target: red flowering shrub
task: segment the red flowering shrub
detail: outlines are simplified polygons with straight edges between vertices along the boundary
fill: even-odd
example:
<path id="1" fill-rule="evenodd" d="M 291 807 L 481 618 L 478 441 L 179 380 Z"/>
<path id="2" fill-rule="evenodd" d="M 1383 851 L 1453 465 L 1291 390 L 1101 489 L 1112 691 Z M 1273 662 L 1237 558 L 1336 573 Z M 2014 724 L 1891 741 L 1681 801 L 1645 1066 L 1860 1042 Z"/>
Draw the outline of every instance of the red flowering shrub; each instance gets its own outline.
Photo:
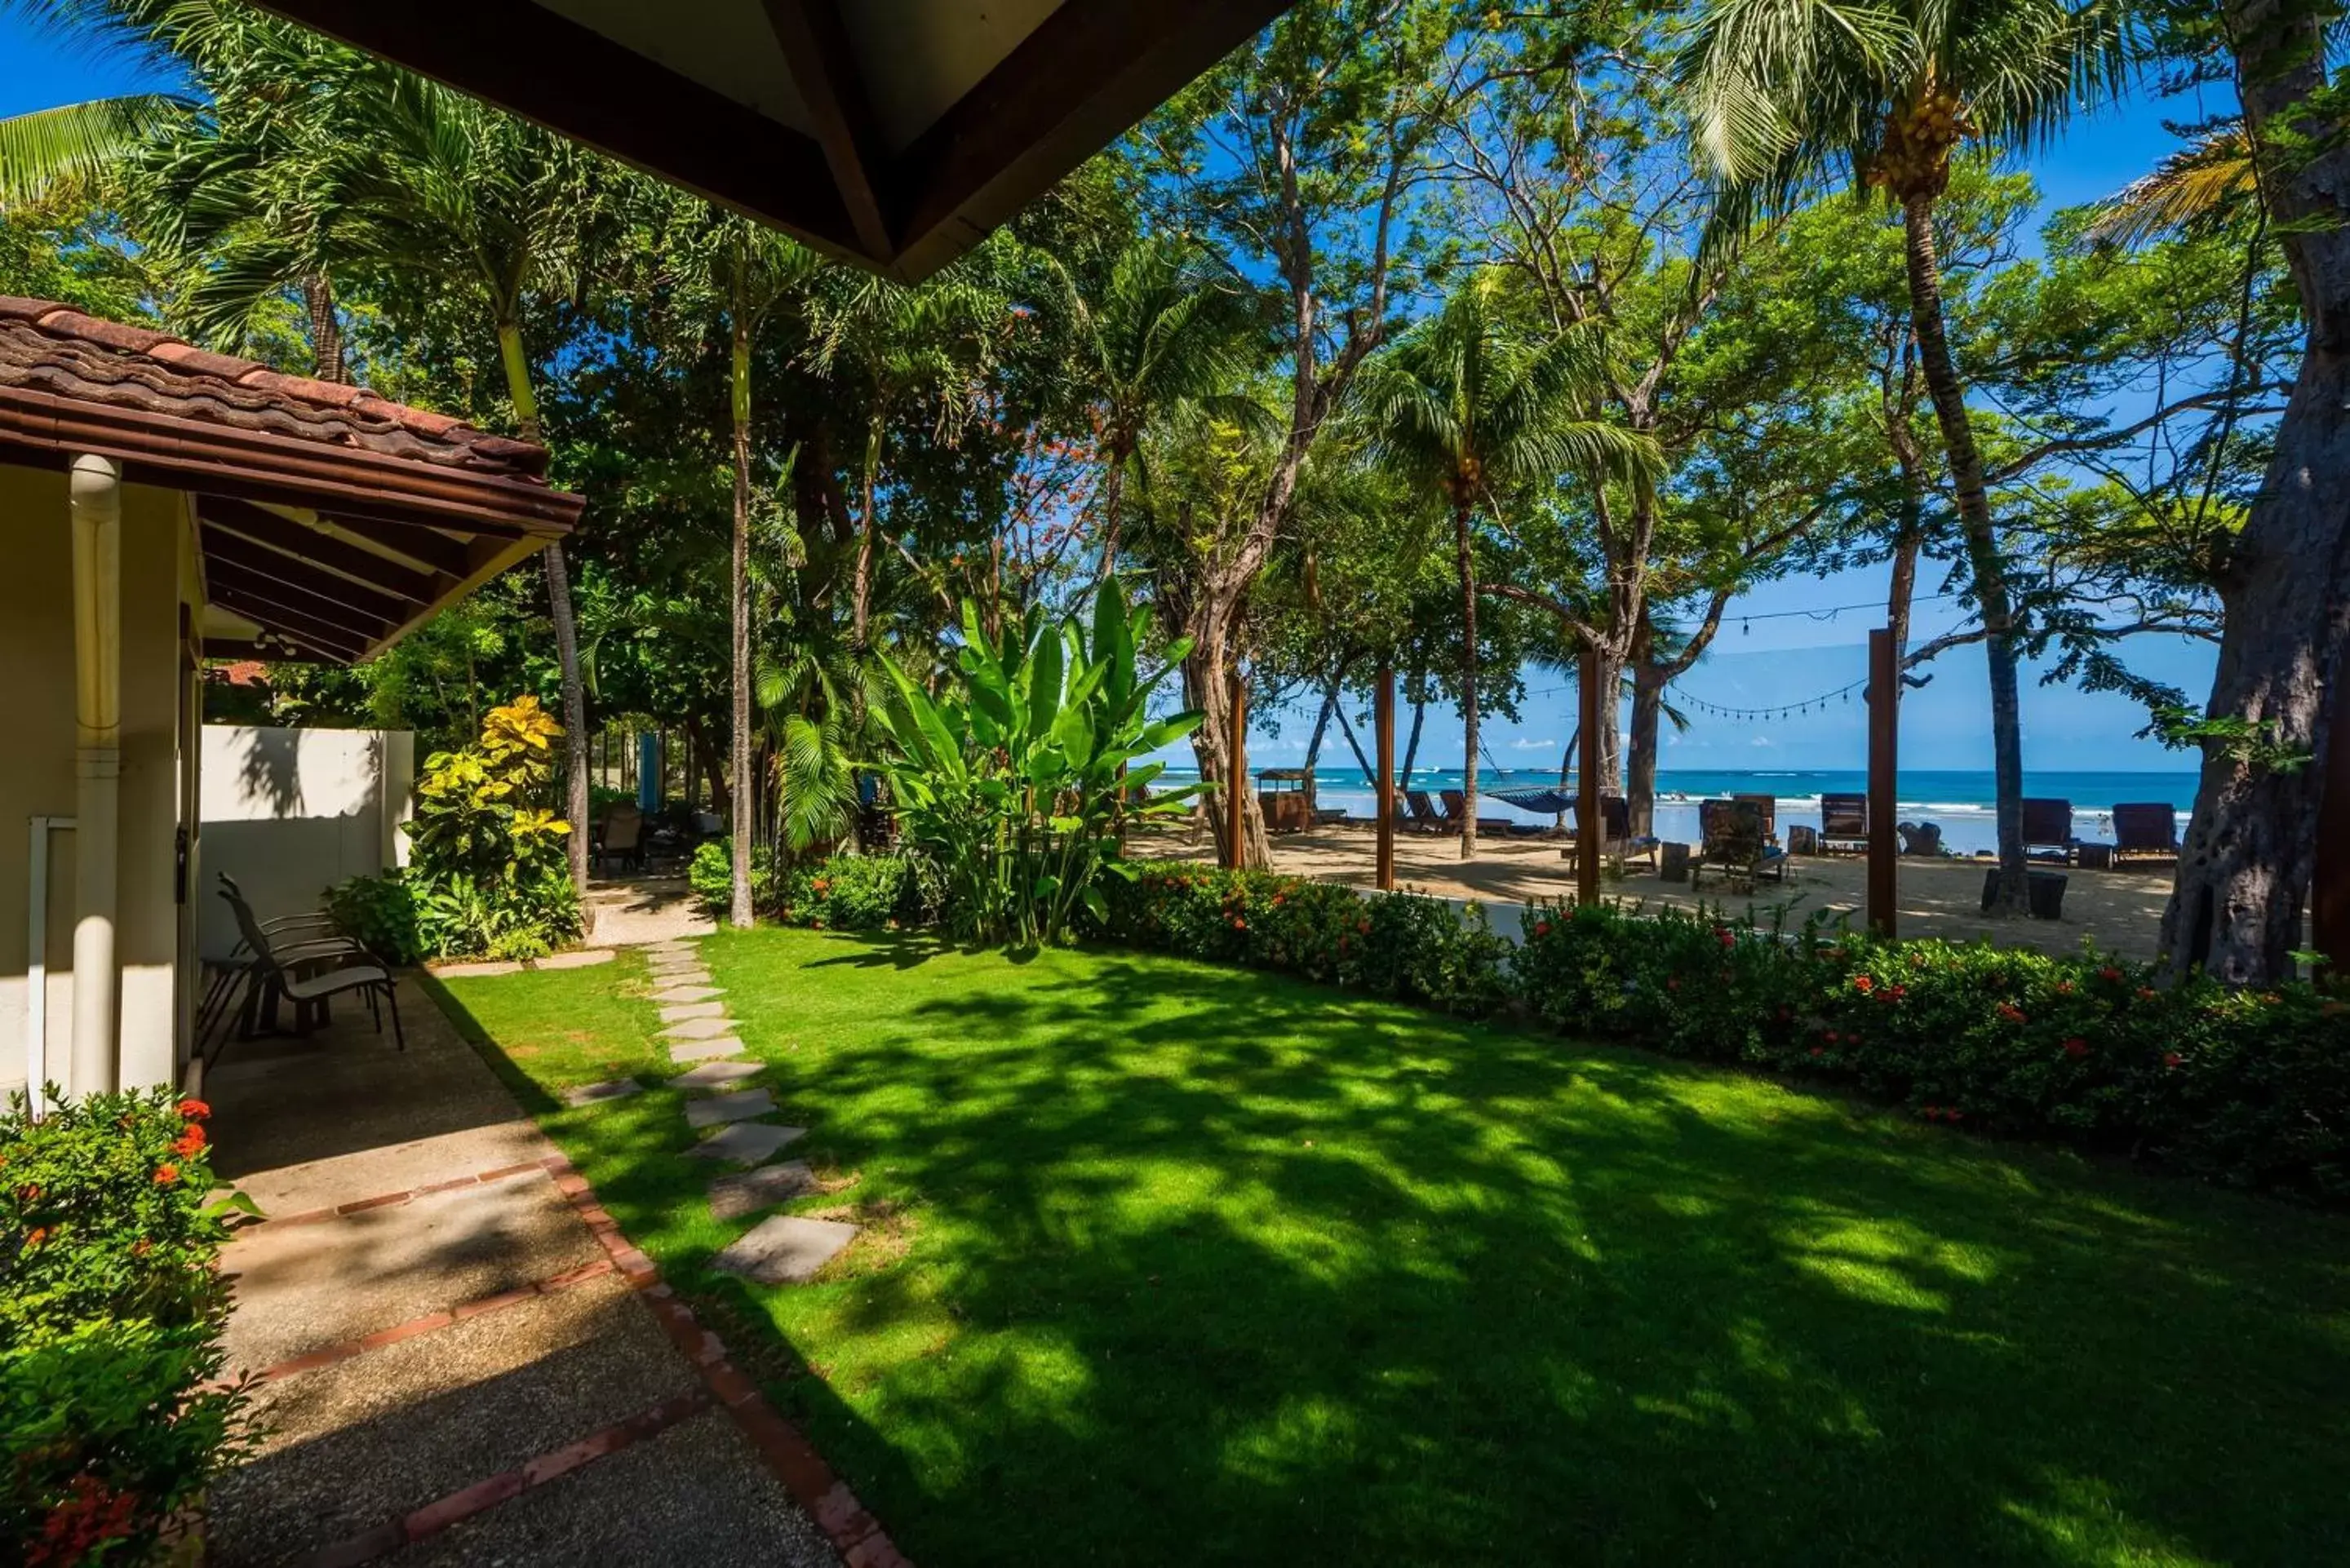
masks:
<path id="1" fill-rule="evenodd" d="M 1140 867 L 1132 878 L 1106 881 L 1107 913 L 1091 932 L 1138 948 L 1277 970 L 1477 1016 L 1492 1012 L 1506 999 L 1500 965 L 1508 943 L 1492 934 L 1481 915 L 1464 921 L 1448 903 L 1410 894 L 1365 896 L 1342 886 L 1267 872 L 1231 872 L 1201 865 L 1177 863 Z"/>
<path id="2" fill-rule="evenodd" d="M 57 1106 L 36 1124 L 19 1094 L 0 1123 L 0 1428 L 9 1436 L 11 1464 L 0 1493 L 0 1538 L 21 1544 L 28 1563 L 137 1562 L 167 1521 L 250 1444 L 243 1387 L 219 1388 L 228 1296 L 213 1266 L 228 1206 L 207 1201 L 213 1184 L 201 1121 L 210 1107 L 158 1092 L 99 1096 Z"/>

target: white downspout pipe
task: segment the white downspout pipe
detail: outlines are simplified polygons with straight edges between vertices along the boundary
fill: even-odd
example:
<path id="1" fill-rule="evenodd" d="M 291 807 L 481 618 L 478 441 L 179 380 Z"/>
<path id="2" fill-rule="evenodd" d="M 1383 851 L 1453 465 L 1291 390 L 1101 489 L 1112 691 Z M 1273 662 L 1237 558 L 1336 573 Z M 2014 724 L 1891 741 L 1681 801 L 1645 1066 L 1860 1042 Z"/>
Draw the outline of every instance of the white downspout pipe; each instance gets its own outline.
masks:
<path id="1" fill-rule="evenodd" d="M 120 468 L 111 460 L 85 453 L 73 459 L 70 472 L 77 705 L 76 919 L 73 949 L 71 1091 L 78 1097 L 116 1087 L 120 975 L 117 950 L 119 790 L 120 758 Z"/>

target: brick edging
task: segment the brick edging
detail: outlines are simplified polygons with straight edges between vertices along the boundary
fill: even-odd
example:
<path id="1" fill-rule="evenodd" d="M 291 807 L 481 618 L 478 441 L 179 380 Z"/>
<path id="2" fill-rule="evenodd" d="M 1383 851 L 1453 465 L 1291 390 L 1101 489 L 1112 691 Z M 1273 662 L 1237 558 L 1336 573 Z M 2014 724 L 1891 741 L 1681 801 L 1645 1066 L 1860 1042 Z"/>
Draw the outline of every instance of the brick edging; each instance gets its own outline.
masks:
<path id="1" fill-rule="evenodd" d="M 733 1365 L 723 1342 L 699 1322 L 690 1306 L 660 1278 L 656 1264 L 628 1240 L 566 1156 L 556 1154 L 539 1162 L 555 1179 L 557 1188 L 598 1240 L 625 1280 L 637 1289 L 664 1331 L 701 1375 L 709 1396 L 729 1411 L 769 1469 L 824 1532 L 848 1568 L 913 1568 L 847 1482 L 838 1477 L 798 1427 L 775 1410 L 748 1376 Z"/>
<path id="2" fill-rule="evenodd" d="M 351 1568 L 387 1556 L 600 1459 L 659 1434 L 709 1407 L 712 1398 L 705 1387 L 681 1394 L 554 1451 L 536 1457 L 522 1465 L 443 1496 L 372 1529 L 331 1543 L 300 1559 L 301 1568 Z"/>
<path id="3" fill-rule="evenodd" d="M 240 1234 L 267 1227 L 289 1227 L 320 1223 L 383 1208 L 405 1205 L 417 1198 L 489 1184 L 549 1168 L 542 1158 L 398 1191 L 380 1194 L 339 1204 L 279 1216 L 265 1215 L 234 1227 Z"/>

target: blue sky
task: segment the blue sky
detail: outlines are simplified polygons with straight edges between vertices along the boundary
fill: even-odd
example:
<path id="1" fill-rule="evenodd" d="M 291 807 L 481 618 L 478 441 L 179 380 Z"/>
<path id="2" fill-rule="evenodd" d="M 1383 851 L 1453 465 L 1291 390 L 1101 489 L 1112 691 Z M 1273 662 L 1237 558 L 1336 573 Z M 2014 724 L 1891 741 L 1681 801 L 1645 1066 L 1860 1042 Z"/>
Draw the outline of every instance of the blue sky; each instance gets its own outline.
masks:
<path id="1" fill-rule="evenodd" d="M 1792 702 L 1843 686 L 1864 672 L 1866 631 L 1886 590 L 1883 567 L 1763 584 L 1739 600 L 1716 648 L 1682 684 L 1691 697 L 1735 708 Z M 2099 198 L 2148 171 L 2176 144 L 2162 122 L 2195 119 L 2209 105 L 2137 98 L 2074 124 L 2060 141 L 2029 163 L 2052 209 Z M 2183 769 L 2192 761 L 2136 736 L 2144 714 L 2122 698 L 2040 685 L 2033 671 L 2022 695 L 2027 764 L 2031 769 Z M 1858 767 L 1866 754 L 1861 705 L 1835 702 L 1825 711 L 1759 723 L 1698 716 L 1690 733 L 1667 736 L 1664 767 Z M 1980 649 L 1961 648 L 1937 662 L 1930 685 L 1909 695 L 1903 707 L 1903 762 L 1910 769 L 1986 768 L 1990 763 L 1984 668 Z M 13 13 L 0 13 L 0 115 L 150 86 L 130 60 L 61 48 Z M 1555 764 L 1574 720 L 1571 692 L 1531 698 L 1518 722 L 1488 724 L 1487 750 L 1505 766 Z M 2178 639 L 2140 639 L 2128 647 L 2132 666 L 2201 699 L 2209 686 L 2216 653 L 2210 646 Z M 1252 742 L 1268 763 L 1301 747 L 1311 716 L 1265 714 Z M 1457 765 L 1463 759 L 1456 724 L 1432 711 L 1422 752 L 1434 765 Z M 1950 628 L 1958 618 L 1952 606 L 1921 605 L 1915 632 L 1921 640 Z M 1742 630 L 1736 612 L 1770 617 Z M 1939 589 L 1929 574 L 1921 579 L 1921 594 Z"/>

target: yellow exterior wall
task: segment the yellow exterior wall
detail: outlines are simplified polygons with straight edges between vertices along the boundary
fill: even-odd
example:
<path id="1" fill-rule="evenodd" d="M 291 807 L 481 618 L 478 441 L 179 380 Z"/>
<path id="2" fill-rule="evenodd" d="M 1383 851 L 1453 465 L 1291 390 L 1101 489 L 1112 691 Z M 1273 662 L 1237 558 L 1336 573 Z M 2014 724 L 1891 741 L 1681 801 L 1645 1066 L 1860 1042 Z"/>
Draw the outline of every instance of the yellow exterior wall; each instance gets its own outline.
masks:
<path id="1" fill-rule="evenodd" d="M 180 649 L 181 607 L 196 584 L 190 508 L 180 492 L 125 485 L 121 540 L 121 743 L 117 950 L 121 971 L 121 1067 L 126 1082 L 176 1082 L 192 974 L 182 976 L 182 922 L 175 897 L 175 839 L 193 756 L 182 757 L 181 725 L 185 681 Z M 5 541 L 10 568 L 0 576 L 0 668 L 8 673 L 0 708 L 6 758 L 0 769 L 0 1089 L 25 1079 L 31 817 L 72 816 L 76 809 L 71 543 L 65 473 L 0 464 L 0 541 Z M 62 1082 L 69 1065 L 73 834 L 60 831 L 51 838 L 48 912 L 47 1075 Z M 77 1093 L 108 1085 L 66 1085 Z"/>

